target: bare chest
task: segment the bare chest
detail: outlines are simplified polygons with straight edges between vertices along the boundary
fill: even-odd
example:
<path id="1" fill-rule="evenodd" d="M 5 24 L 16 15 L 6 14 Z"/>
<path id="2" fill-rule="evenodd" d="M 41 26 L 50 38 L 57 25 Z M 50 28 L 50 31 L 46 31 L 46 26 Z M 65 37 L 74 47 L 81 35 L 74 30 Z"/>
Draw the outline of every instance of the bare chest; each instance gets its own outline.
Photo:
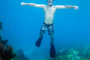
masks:
<path id="1" fill-rule="evenodd" d="M 54 7 L 50 7 L 46 6 L 44 9 L 46 16 L 47 14 L 50 15 L 48 14 L 53 15 L 55 13 L 56 9 Z"/>

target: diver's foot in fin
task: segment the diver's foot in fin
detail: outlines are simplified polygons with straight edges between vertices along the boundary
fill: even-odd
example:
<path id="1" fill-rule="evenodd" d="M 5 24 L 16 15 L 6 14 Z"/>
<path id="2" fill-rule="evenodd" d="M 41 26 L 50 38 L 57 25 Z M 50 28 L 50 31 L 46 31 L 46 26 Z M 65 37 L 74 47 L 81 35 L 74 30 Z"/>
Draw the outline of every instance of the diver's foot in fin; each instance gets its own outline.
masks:
<path id="1" fill-rule="evenodd" d="M 38 47 L 40 47 L 42 39 L 43 38 L 39 38 L 36 42 L 35 46 L 36 45 Z"/>
<path id="2" fill-rule="evenodd" d="M 51 43 L 50 52 L 50 57 L 53 58 L 57 55 L 56 54 L 55 48 L 53 43 Z"/>

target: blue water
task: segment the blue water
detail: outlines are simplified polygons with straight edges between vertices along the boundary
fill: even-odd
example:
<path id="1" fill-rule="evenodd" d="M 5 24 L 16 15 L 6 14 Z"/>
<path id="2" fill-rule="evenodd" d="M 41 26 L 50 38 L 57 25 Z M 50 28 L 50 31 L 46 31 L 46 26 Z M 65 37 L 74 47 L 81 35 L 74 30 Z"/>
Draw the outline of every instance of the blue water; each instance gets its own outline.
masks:
<path id="1" fill-rule="evenodd" d="M 3 27 L 4 31 L 1 31 L 0 34 L 0 36 L 1 34 L 3 39 L 7 39 L 9 40 L 8 44 L 10 44 L 15 50 L 19 49 L 23 49 L 24 52 L 27 57 L 31 58 L 35 56 L 36 56 L 38 59 L 39 55 L 43 57 L 49 57 L 50 43 L 50 38 L 47 32 L 46 33 L 43 40 L 40 48 L 37 48 L 35 45 L 35 43 L 39 36 L 40 29 L 44 20 L 44 13 L 43 9 L 34 7 L 26 6 L 21 6 L 21 2 L 31 3 L 42 4 L 47 4 L 47 0 L 0 0 L 0 21 L 2 21 L 3 25 Z M 69 9 L 65 9 L 57 10 L 54 17 L 54 31 L 55 29 L 54 35 L 54 39 L 56 50 L 57 51 L 58 51 L 62 48 L 78 47 L 81 46 L 86 43 L 89 44 L 90 44 L 90 0 L 56 0 L 54 3 L 54 5 L 75 5 L 79 6 L 79 9 L 77 10 L 72 9 L 74 8 Z"/>

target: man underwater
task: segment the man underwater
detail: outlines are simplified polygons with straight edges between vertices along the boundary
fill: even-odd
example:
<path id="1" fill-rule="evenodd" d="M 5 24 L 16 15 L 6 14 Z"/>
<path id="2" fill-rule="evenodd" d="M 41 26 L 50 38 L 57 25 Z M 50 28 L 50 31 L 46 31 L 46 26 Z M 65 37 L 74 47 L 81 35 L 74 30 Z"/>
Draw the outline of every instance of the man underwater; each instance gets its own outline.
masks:
<path id="1" fill-rule="evenodd" d="M 43 39 L 43 35 L 46 31 L 47 29 L 48 31 L 48 32 L 51 38 L 51 42 L 50 51 L 50 56 L 51 58 L 55 57 L 56 53 L 54 45 L 54 35 L 53 37 L 54 33 L 54 29 L 53 24 L 54 14 L 57 9 L 61 9 L 74 8 L 75 10 L 78 9 L 78 6 L 73 6 L 69 5 L 63 6 L 65 5 L 57 5 L 53 6 L 53 2 L 55 1 L 52 0 L 47 0 L 48 5 L 40 4 L 30 3 L 26 3 L 22 2 L 21 5 L 28 5 L 34 7 L 42 8 L 45 12 L 45 21 L 43 23 L 42 27 L 40 31 L 40 34 L 38 40 L 37 40 L 35 45 L 38 47 L 40 47 L 42 39 Z"/>

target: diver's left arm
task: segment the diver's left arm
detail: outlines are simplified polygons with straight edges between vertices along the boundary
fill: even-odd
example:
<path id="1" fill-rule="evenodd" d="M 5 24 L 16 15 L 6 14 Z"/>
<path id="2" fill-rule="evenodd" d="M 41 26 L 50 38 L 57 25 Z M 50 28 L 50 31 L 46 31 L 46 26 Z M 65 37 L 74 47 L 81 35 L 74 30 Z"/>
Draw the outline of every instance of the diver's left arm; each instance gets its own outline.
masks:
<path id="1" fill-rule="evenodd" d="M 78 6 L 66 5 L 67 6 L 61 5 L 56 5 L 55 8 L 58 9 L 63 9 L 74 8 L 76 11 L 78 8 Z"/>

